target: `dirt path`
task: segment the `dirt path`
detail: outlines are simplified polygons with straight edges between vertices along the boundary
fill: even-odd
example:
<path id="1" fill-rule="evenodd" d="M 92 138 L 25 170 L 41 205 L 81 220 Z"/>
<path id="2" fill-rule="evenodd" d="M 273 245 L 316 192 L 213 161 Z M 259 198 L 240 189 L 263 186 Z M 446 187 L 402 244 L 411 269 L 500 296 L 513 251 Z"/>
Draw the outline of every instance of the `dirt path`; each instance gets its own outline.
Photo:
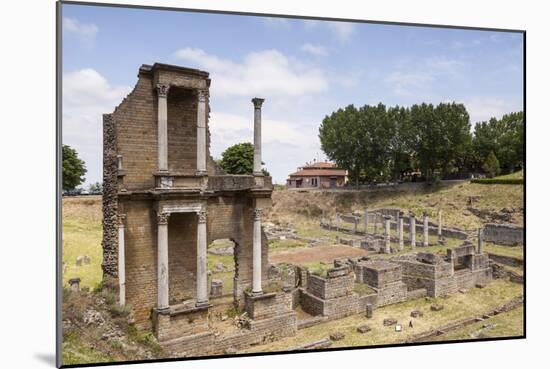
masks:
<path id="1" fill-rule="evenodd" d="M 301 248 L 272 253 L 269 255 L 269 262 L 275 264 L 283 262 L 294 264 L 300 264 L 316 262 L 332 262 L 334 259 L 346 257 L 355 257 L 367 255 L 368 252 L 366 250 L 349 246 L 337 245 L 330 246 L 322 246 L 307 248 Z"/>

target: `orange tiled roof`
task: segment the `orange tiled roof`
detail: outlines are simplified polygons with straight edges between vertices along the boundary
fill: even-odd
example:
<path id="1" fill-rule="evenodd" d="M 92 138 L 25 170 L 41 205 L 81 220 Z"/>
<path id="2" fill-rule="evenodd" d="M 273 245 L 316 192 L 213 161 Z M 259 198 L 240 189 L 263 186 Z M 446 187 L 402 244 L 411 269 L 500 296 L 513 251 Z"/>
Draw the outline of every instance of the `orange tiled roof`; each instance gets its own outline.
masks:
<path id="1" fill-rule="evenodd" d="M 301 176 L 346 176 L 346 170 L 342 169 L 303 169 L 289 175 L 290 177 Z"/>
<path id="2" fill-rule="evenodd" d="M 307 168 L 316 168 L 320 169 L 327 168 L 336 168 L 336 164 L 331 162 L 313 162 L 315 163 L 308 164 L 303 167 L 304 169 Z"/>

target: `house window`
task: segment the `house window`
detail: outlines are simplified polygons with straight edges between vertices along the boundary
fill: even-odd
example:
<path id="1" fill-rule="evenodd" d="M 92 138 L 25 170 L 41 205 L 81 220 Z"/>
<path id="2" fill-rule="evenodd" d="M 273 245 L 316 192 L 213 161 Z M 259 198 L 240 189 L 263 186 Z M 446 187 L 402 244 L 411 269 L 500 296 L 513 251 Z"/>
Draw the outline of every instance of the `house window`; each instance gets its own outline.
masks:
<path id="1" fill-rule="evenodd" d="M 317 186 L 318 182 L 317 184 L 317 178 L 312 178 L 311 181 L 311 185 L 313 186 Z"/>

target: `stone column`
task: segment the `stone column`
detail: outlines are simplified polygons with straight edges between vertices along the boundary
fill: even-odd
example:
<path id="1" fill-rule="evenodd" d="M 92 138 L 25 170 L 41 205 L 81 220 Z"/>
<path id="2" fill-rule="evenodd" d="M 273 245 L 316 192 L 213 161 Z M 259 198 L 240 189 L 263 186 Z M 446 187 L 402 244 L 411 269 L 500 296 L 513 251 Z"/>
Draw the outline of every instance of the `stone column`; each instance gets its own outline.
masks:
<path id="1" fill-rule="evenodd" d="M 391 244 L 390 227 L 390 223 L 391 217 L 389 216 L 385 216 L 384 218 L 385 226 L 384 233 L 385 249 L 385 253 L 389 254 L 390 252 L 391 254 Z"/>
<path id="2" fill-rule="evenodd" d="M 158 252 L 157 261 L 157 309 L 161 310 L 169 308 L 169 299 L 168 258 L 168 225 L 169 213 L 157 213 L 157 254 Z"/>
<path id="3" fill-rule="evenodd" d="M 167 96 L 169 89 L 169 85 L 165 84 L 157 84 L 158 106 L 158 134 L 157 138 L 158 142 L 158 172 L 168 172 L 168 133 L 167 110 Z"/>
<path id="4" fill-rule="evenodd" d="M 208 304 L 207 269 L 207 229 L 206 220 L 207 216 L 206 211 L 203 210 L 198 213 L 197 238 L 197 275 L 196 279 L 197 283 L 196 302 L 196 306 L 203 306 Z"/>
<path id="5" fill-rule="evenodd" d="M 379 214 L 377 213 L 375 213 L 374 216 L 374 228 L 373 233 L 376 234 L 377 234 L 378 222 L 379 218 Z"/>
<path id="6" fill-rule="evenodd" d="M 442 213 L 440 209 L 438 212 L 438 239 L 441 239 L 442 237 Z"/>
<path id="7" fill-rule="evenodd" d="M 119 295 L 119 305 L 125 305 L 125 226 L 124 222 L 126 217 L 123 213 L 118 216 L 118 273 Z"/>
<path id="8" fill-rule="evenodd" d="M 478 231 L 478 243 L 477 252 L 478 254 L 482 254 L 483 252 L 483 236 L 484 238 L 483 228 L 479 228 Z"/>
<path id="9" fill-rule="evenodd" d="M 425 213 L 424 212 L 423 219 L 423 245 L 424 247 L 428 247 L 429 245 L 429 218 L 427 214 Z"/>
<path id="10" fill-rule="evenodd" d="M 262 259 L 261 238 L 261 220 L 262 210 L 258 208 L 254 208 L 253 237 L 253 279 L 252 294 L 262 294 L 262 276 L 261 263 Z"/>
<path id="11" fill-rule="evenodd" d="M 354 234 L 357 234 L 357 230 L 358 220 L 357 218 L 354 218 Z"/>
<path id="12" fill-rule="evenodd" d="M 410 239 L 411 245 L 412 250 L 415 250 L 416 246 L 416 221 L 414 213 L 411 212 L 409 216 L 410 235 Z"/>
<path id="13" fill-rule="evenodd" d="M 399 220 L 400 218 L 401 220 L 401 213 L 399 212 L 397 213 L 396 222 L 396 226 L 395 224 L 396 229 L 396 233 L 398 240 L 400 237 Z"/>
<path id="14" fill-rule="evenodd" d="M 339 214 L 336 214 L 336 217 L 337 231 L 340 231 L 341 229 L 341 219 Z"/>
<path id="15" fill-rule="evenodd" d="M 455 253 L 453 250 L 450 255 L 451 272 L 451 275 L 454 275 L 454 267 L 455 257 Z"/>
<path id="16" fill-rule="evenodd" d="M 206 104 L 208 93 L 208 91 L 200 88 L 197 92 L 198 97 L 197 114 L 197 168 L 196 175 L 206 175 L 207 171 L 206 160 L 206 149 L 207 145 L 206 138 L 206 123 L 207 109 Z"/>
<path id="17" fill-rule="evenodd" d="M 264 99 L 260 98 L 254 98 L 251 100 L 254 105 L 254 150 L 253 171 L 253 175 L 257 176 L 262 175 L 262 168 L 261 145 L 261 109 Z"/>
<path id="18" fill-rule="evenodd" d="M 404 244 L 403 225 L 403 218 L 400 216 L 399 215 L 398 222 L 399 241 L 399 250 L 402 251 L 404 250 Z"/>
<path id="19" fill-rule="evenodd" d="M 365 235 L 369 234 L 368 233 L 368 217 L 369 217 L 368 213 L 368 209 L 366 208 L 365 207 L 364 214 L 364 219 Z"/>

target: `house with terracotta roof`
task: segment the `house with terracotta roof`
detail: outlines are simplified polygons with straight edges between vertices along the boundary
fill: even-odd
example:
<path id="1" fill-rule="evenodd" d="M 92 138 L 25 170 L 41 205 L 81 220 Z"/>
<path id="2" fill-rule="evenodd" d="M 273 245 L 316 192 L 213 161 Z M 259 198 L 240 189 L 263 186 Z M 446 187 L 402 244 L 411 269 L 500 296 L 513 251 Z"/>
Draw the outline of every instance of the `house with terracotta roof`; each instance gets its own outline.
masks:
<path id="1" fill-rule="evenodd" d="M 298 168 L 296 172 L 290 174 L 287 180 L 287 188 L 334 188 L 343 187 L 347 181 L 347 170 L 338 168 L 335 163 L 327 162 L 318 162 L 314 161 L 313 163 L 307 163 L 303 166 Z"/>

